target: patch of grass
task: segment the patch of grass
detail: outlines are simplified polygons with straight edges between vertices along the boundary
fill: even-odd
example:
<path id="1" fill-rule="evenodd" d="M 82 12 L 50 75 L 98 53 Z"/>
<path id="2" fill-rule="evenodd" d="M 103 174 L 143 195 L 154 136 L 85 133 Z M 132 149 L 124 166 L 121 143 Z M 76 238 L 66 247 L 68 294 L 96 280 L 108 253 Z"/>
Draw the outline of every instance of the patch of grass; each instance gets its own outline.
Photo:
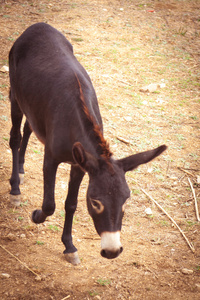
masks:
<path id="1" fill-rule="evenodd" d="M 55 225 L 49 225 L 49 227 L 48 228 L 53 231 L 55 232 L 59 231 L 59 228 Z"/>
<path id="2" fill-rule="evenodd" d="M 190 116 L 191 119 L 196 120 L 199 118 L 196 116 Z"/>
<path id="3" fill-rule="evenodd" d="M 8 121 L 8 120 L 7 116 L 4 116 L 4 115 L 0 117 L 0 119 L 4 121 Z"/>
<path id="4" fill-rule="evenodd" d="M 31 148 L 32 151 L 37 154 L 41 155 L 41 152 L 39 150 Z"/>
<path id="5" fill-rule="evenodd" d="M 161 222 L 160 220 L 158 224 L 162 226 L 162 227 L 167 226 L 169 226 L 169 222 L 165 220 L 161 220 Z"/>
<path id="6" fill-rule="evenodd" d="M 28 204 L 28 200 L 24 201 L 26 202 L 20 203 L 20 207 L 27 206 Z"/>
<path id="7" fill-rule="evenodd" d="M 5 102 L 7 97 L 0 93 L 0 101 L 1 101 Z"/>
<path id="8" fill-rule="evenodd" d="M 195 269 L 194 270 L 199 273 L 200 273 L 200 265 L 195 266 Z"/>
<path id="9" fill-rule="evenodd" d="M 97 280 L 97 283 L 102 286 L 109 286 L 111 283 L 110 279 L 103 279 L 101 278 Z"/>
<path id="10" fill-rule="evenodd" d="M 37 240 L 36 243 L 36 245 L 44 245 L 44 242 Z"/>
<path id="11" fill-rule="evenodd" d="M 88 294 L 92 297 L 94 297 L 100 294 L 94 290 L 92 291 L 88 291 Z"/>
<path id="12" fill-rule="evenodd" d="M 10 214 L 16 214 L 20 212 L 18 211 L 13 208 L 14 209 L 11 209 L 7 212 Z"/>
<path id="13" fill-rule="evenodd" d="M 25 217 L 19 216 L 18 219 L 20 221 L 22 221 L 24 218 Z"/>
<path id="14" fill-rule="evenodd" d="M 190 220 L 186 220 L 187 225 L 189 226 L 193 226 L 197 224 L 198 223 Z"/>
<path id="15" fill-rule="evenodd" d="M 75 42 L 83 42 L 84 40 L 83 39 L 79 37 L 80 38 L 73 38 L 71 39 Z"/>
<path id="16" fill-rule="evenodd" d="M 63 210 L 60 211 L 60 215 L 64 220 L 65 218 L 65 211 Z"/>
<path id="17" fill-rule="evenodd" d="M 133 195 L 137 195 L 141 193 L 141 191 L 136 189 L 133 189 L 132 192 Z"/>

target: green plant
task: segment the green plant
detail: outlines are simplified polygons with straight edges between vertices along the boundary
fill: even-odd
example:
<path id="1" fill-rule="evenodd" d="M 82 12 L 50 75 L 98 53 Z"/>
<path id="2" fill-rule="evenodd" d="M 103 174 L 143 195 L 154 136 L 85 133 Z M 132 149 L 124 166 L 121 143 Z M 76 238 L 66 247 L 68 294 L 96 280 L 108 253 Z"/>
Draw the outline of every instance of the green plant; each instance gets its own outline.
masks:
<path id="1" fill-rule="evenodd" d="M 110 279 L 103 279 L 101 278 L 97 280 L 97 283 L 102 286 L 107 286 L 111 284 L 111 283 Z"/>
<path id="2" fill-rule="evenodd" d="M 65 218 L 65 211 L 63 210 L 60 211 L 60 215 L 64 220 Z"/>
<path id="3" fill-rule="evenodd" d="M 37 154 L 40 154 L 41 156 L 41 152 L 38 150 L 32 148 L 32 151 Z"/>
<path id="4" fill-rule="evenodd" d="M 8 121 L 8 120 L 7 116 L 4 116 L 4 115 L 0 117 L 0 119 L 4 121 Z"/>
<path id="5" fill-rule="evenodd" d="M 200 265 L 196 265 L 198 266 L 195 266 L 195 270 L 196 272 L 200 272 Z"/>
<path id="6" fill-rule="evenodd" d="M 49 227 L 48 228 L 53 231 L 59 231 L 59 228 L 55 225 L 49 225 Z"/>
<path id="7" fill-rule="evenodd" d="M 26 201 L 21 203 L 20 206 L 21 207 L 29 205 L 28 204 L 28 200 L 26 200 Z"/>
<path id="8" fill-rule="evenodd" d="M 37 240 L 36 243 L 36 245 L 44 245 L 44 242 Z"/>
<path id="9" fill-rule="evenodd" d="M 88 294 L 92 297 L 94 297 L 100 294 L 94 290 L 92 291 L 88 291 Z"/>
<path id="10" fill-rule="evenodd" d="M 82 42 L 85 41 L 81 38 L 73 38 L 71 39 L 75 42 Z"/>

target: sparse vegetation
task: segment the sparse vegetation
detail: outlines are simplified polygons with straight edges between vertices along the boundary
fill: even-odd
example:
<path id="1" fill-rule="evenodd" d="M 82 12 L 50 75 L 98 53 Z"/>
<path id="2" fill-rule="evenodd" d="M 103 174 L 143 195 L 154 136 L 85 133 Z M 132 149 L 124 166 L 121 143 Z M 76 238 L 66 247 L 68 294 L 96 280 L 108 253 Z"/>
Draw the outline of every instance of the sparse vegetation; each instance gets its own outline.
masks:
<path id="1" fill-rule="evenodd" d="M 9 278 L 0 277 L 0 298 L 5 299 L 35 298 L 52 299 L 156 299 L 199 299 L 198 287 L 200 270 L 199 261 L 199 223 L 196 219 L 192 193 L 186 177 L 190 177 L 197 195 L 199 206 L 199 184 L 196 177 L 200 175 L 199 158 L 199 106 L 200 102 L 199 63 L 200 41 L 199 37 L 200 11 L 196 0 L 166 1 L 80 1 L 72 2 L 52 0 L 32 1 L 7 1 L 0 1 L 1 25 L 0 70 L 3 65 L 8 66 L 8 53 L 14 41 L 31 23 L 43 21 L 51 24 L 63 33 L 73 44 L 74 53 L 89 73 L 96 91 L 104 125 L 104 134 L 111 146 L 115 158 L 119 158 L 166 143 L 169 149 L 160 157 L 148 165 L 141 166 L 126 176 L 132 196 L 127 203 L 122 228 L 121 241 L 125 251 L 115 260 L 106 260 L 99 255 L 101 241 L 94 228 L 92 220 L 88 215 L 86 202 L 87 174 L 79 191 L 79 201 L 72 228 L 73 240 L 81 257 L 81 266 L 74 267 L 68 264 L 62 256 L 63 246 L 60 240 L 65 216 L 64 207 L 70 170 L 70 165 L 58 169 L 55 194 L 56 204 L 56 212 L 44 224 L 34 225 L 31 220 L 32 210 L 41 207 L 43 183 L 42 179 L 43 147 L 32 134 L 26 155 L 25 174 L 25 183 L 21 186 L 22 200 L 20 207 L 12 208 L 9 202 L 9 181 L 11 169 L 11 152 L 9 146 L 10 118 L 9 93 L 9 75 L 0 71 L 0 123 L 1 133 L 0 144 L 1 148 L 0 169 L 1 200 L 0 227 L 1 244 L 27 266 L 39 275 L 37 279 L 22 265 L 1 248 L 0 259 L 1 273 L 10 274 Z M 191 252 L 174 226 L 152 202 L 141 192 L 141 188 L 147 190 L 166 210 L 174 219 L 185 233 L 195 248 L 195 254 Z M 140 88 L 151 83 L 166 84 L 152 93 L 141 92 Z M 185 275 L 178 271 L 184 267 L 194 271 L 189 275 Z M 145 212 L 146 207 L 151 207 L 153 213 L 148 218 Z"/>

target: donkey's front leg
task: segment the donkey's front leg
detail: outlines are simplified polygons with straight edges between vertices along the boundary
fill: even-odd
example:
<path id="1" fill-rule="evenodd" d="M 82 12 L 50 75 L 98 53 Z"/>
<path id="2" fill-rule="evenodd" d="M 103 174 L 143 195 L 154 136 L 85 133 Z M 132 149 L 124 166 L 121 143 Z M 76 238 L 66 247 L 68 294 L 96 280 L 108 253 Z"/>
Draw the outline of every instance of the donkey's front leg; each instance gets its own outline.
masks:
<path id="1" fill-rule="evenodd" d="M 10 147 L 12 151 L 12 174 L 10 180 L 11 189 L 10 194 L 10 200 L 12 205 L 19 206 L 20 204 L 20 194 L 21 194 L 19 186 L 20 182 L 19 173 L 19 154 L 18 149 L 19 151 L 21 141 L 21 137 L 20 128 L 23 115 L 20 109 L 16 100 L 13 96 L 12 92 L 10 90 L 11 109 L 11 113 L 12 127 L 10 133 Z"/>
<path id="2" fill-rule="evenodd" d="M 68 193 L 67 198 L 65 204 L 65 221 L 63 233 L 62 237 L 62 241 L 64 244 L 66 248 L 64 252 L 66 260 L 74 265 L 76 265 L 80 263 L 76 247 L 73 245 L 72 238 L 72 228 L 73 216 L 75 212 L 77 205 L 77 201 L 78 193 L 80 185 L 81 182 L 85 173 L 77 166 L 72 165 L 71 168 L 69 185 L 68 186 Z"/>
<path id="3" fill-rule="evenodd" d="M 46 218 L 54 213 L 55 209 L 54 191 L 55 187 L 55 181 L 58 164 L 45 149 L 44 163 L 43 167 L 44 187 L 44 197 L 43 201 L 42 210 L 37 210 L 33 211 L 32 218 L 33 222 L 37 224 L 44 222 Z"/>

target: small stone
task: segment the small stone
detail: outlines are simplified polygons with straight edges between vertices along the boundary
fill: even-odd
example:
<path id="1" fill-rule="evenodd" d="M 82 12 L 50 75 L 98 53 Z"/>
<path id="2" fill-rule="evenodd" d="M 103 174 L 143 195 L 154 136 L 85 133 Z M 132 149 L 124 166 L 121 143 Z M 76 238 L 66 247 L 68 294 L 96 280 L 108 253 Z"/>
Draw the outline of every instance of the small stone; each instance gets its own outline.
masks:
<path id="1" fill-rule="evenodd" d="M 25 234 L 21 234 L 20 237 L 21 238 L 26 238 L 26 235 Z"/>
<path id="2" fill-rule="evenodd" d="M 10 275 L 6 273 L 3 273 L 1 274 L 3 278 L 8 278 L 6 279 L 10 278 Z"/>
<path id="3" fill-rule="evenodd" d="M 124 119 L 128 122 L 132 121 L 132 117 L 128 116 L 124 117 Z"/>
<path id="4" fill-rule="evenodd" d="M 152 211 L 151 208 L 147 208 L 146 207 L 145 212 L 147 215 L 152 215 Z"/>
<path id="5" fill-rule="evenodd" d="M 146 86 L 143 86 L 140 90 L 140 92 L 150 92 L 151 93 L 156 91 L 159 86 L 159 85 L 155 83 L 156 84 L 150 84 Z"/>
<path id="6" fill-rule="evenodd" d="M 195 284 L 195 286 L 200 292 L 200 284 Z"/>
<path id="7" fill-rule="evenodd" d="M 9 67 L 7 66 L 3 66 L 0 70 L 0 71 L 4 73 L 9 72 Z"/>
<path id="8" fill-rule="evenodd" d="M 183 268 L 182 271 L 182 273 L 186 275 L 190 275 L 193 274 L 193 270 L 187 269 L 188 268 Z"/>
<path id="9" fill-rule="evenodd" d="M 161 83 L 159 86 L 161 87 L 159 88 L 165 88 L 166 86 L 166 84 L 165 83 Z"/>
<path id="10" fill-rule="evenodd" d="M 35 278 L 36 281 L 41 281 L 42 280 L 41 276 L 37 275 Z"/>
<path id="11" fill-rule="evenodd" d="M 6 237 L 6 239 L 11 240 L 9 241 L 13 241 L 16 240 L 16 236 L 12 233 L 9 233 Z"/>

